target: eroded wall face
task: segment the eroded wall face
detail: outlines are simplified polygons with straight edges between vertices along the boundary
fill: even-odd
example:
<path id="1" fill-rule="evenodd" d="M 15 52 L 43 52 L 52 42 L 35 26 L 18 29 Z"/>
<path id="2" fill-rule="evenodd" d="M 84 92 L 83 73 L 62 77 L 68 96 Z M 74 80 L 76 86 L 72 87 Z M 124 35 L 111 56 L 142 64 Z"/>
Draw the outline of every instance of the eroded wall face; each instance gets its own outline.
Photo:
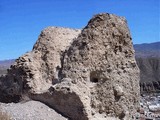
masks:
<path id="1" fill-rule="evenodd" d="M 125 19 L 111 14 L 98 14 L 91 19 L 86 27 L 82 31 L 65 28 L 50 27 L 42 31 L 38 39 L 31 52 L 27 53 L 16 60 L 15 64 L 11 68 L 5 78 L 0 78 L 0 95 L 1 93 L 0 101 L 5 98 L 11 101 L 20 99 L 24 95 L 25 95 L 32 99 L 41 101 L 41 102 L 45 103 L 63 115 L 73 120 L 88 120 L 106 119 L 110 116 L 119 119 L 131 120 L 131 115 L 136 112 L 139 106 L 139 71 L 134 56 L 134 52 L 132 44 L 132 39 Z"/>
<path id="2" fill-rule="evenodd" d="M 139 70 L 136 64 L 132 42 L 131 36 L 125 19 L 114 15 L 105 14 L 101 14 L 96 16 L 90 20 L 88 24 L 82 31 L 79 37 L 74 41 L 72 45 L 69 49 L 64 60 L 63 71 L 64 76 L 71 79 L 73 83 L 77 85 L 81 90 L 81 92 L 78 92 L 79 96 L 82 96 L 81 99 L 84 103 L 88 102 L 86 105 L 87 112 L 93 116 L 101 116 L 102 118 L 106 116 L 115 116 L 120 119 L 127 118 L 131 118 L 131 114 L 135 112 L 138 108 L 139 96 Z M 87 108 L 88 104 L 91 104 Z"/>

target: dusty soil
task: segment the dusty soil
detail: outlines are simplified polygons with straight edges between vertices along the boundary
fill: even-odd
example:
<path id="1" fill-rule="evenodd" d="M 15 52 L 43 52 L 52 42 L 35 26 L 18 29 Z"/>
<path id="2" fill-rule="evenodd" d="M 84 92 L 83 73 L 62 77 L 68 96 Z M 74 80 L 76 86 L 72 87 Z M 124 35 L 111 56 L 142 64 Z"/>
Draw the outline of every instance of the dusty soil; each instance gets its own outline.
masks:
<path id="1" fill-rule="evenodd" d="M 8 104 L 0 103 L 0 106 L 1 110 L 0 111 L 4 112 L 11 116 L 12 120 L 68 120 L 68 119 L 59 114 L 54 110 L 50 108 L 46 105 L 40 102 L 36 101 L 30 101 L 23 103 L 24 102 L 20 103 L 10 103 Z"/>

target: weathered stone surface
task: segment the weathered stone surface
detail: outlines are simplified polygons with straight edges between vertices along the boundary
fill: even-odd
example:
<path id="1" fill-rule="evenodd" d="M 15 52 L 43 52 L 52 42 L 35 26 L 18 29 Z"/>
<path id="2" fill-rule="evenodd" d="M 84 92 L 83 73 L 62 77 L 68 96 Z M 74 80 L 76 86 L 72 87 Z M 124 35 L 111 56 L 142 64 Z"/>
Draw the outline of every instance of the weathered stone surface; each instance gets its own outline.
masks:
<path id="1" fill-rule="evenodd" d="M 101 116 L 101 118 L 105 118 L 105 116 L 115 116 L 121 119 L 125 118 L 129 120 L 131 113 L 135 112 L 138 106 L 139 90 L 139 71 L 135 61 L 133 48 L 131 38 L 127 24 L 125 19 L 114 15 L 106 14 L 95 15 L 89 22 L 88 25 L 84 28 L 79 36 L 73 43 L 67 52 L 64 59 L 64 63 L 62 71 L 63 76 L 71 79 L 74 86 L 76 85 L 79 90 L 77 91 L 74 90 L 81 100 L 84 105 L 85 114 L 89 116 Z"/>
<path id="2" fill-rule="evenodd" d="M 78 30 L 61 29 L 56 35 L 57 28 L 50 28 L 42 32 L 37 42 L 34 46 L 33 51 L 19 58 L 9 72 L 8 76 L 11 76 L 12 79 L 14 74 L 16 78 L 15 81 L 20 81 L 23 86 L 22 88 L 22 94 L 27 93 L 28 96 L 33 99 L 38 100 L 47 104 L 54 108 L 55 110 L 73 120 L 91 120 L 95 119 L 98 120 L 107 119 L 107 117 L 115 117 L 115 119 L 128 120 L 132 119 L 131 115 L 135 113 L 139 106 L 139 70 L 136 63 L 132 43 L 131 36 L 125 18 L 116 16 L 111 14 L 98 14 L 91 19 L 86 27 L 81 32 Z M 68 34 L 62 30 L 69 31 Z M 63 38 L 60 38 L 62 34 Z"/>
<path id="3" fill-rule="evenodd" d="M 22 93 L 27 93 L 25 94 L 32 93 L 40 93 L 49 89 L 52 84 L 53 83 L 58 80 L 58 72 L 57 72 L 61 67 L 61 57 L 63 53 L 63 51 L 67 50 L 67 47 L 69 47 L 75 37 L 77 37 L 80 32 L 80 30 L 66 28 L 54 27 L 48 27 L 42 31 L 38 39 L 31 52 L 25 54 L 17 59 L 14 65 L 12 65 L 8 72 L 7 76 L 4 78 L 0 78 L 2 79 L 0 83 L 1 88 L 0 92 L 4 95 L 2 99 L 0 96 L 0 100 L 5 98 L 5 94 L 9 95 L 9 96 L 14 99 L 8 99 L 7 101 L 8 96 L 6 96 L 6 99 L 2 101 L 6 102 L 11 100 L 16 101 Z M 15 100 L 15 95 L 17 96 Z"/>

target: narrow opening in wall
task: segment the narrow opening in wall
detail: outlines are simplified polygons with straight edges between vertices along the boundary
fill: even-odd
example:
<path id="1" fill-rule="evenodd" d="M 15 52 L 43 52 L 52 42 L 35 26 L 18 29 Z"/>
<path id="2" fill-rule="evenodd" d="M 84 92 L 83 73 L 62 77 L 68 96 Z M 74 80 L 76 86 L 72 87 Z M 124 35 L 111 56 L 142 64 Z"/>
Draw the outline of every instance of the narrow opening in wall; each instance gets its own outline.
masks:
<path id="1" fill-rule="evenodd" d="M 96 71 L 92 71 L 90 74 L 90 82 L 94 83 L 98 83 L 99 82 L 98 73 Z"/>
<path id="2" fill-rule="evenodd" d="M 91 82 L 96 83 L 98 82 L 98 78 L 91 78 Z"/>

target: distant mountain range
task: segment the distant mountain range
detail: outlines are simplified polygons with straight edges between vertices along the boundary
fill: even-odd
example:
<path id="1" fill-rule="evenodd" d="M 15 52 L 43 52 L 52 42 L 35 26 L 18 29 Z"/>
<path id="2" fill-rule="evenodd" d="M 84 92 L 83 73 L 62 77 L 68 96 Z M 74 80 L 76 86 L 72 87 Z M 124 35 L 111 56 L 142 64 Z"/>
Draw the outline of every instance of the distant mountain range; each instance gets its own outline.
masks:
<path id="1" fill-rule="evenodd" d="M 12 65 L 15 61 L 15 59 L 10 59 L 12 60 L 4 60 L 0 61 L 0 68 L 3 68 L 1 67 L 5 68 L 9 68 L 11 64 Z"/>
<path id="2" fill-rule="evenodd" d="M 139 58 L 146 58 L 150 57 L 154 58 L 152 57 L 160 58 L 160 42 L 157 42 L 153 43 L 149 43 L 139 44 L 135 44 L 134 47 L 136 53 L 136 57 Z"/>
<path id="3" fill-rule="evenodd" d="M 136 55 L 136 60 L 138 65 L 140 69 L 140 80 L 141 92 L 158 91 L 160 91 L 160 42 L 157 42 L 153 43 L 149 43 L 139 44 L 135 44 L 134 47 Z M 10 65 L 14 63 L 15 59 L 11 59 L 13 60 L 8 60 L 0 61 L 0 75 L 5 74 L 7 71 L 7 67 L 8 69 Z"/>
<path id="4" fill-rule="evenodd" d="M 6 60 L 0 61 L 0 76 L 7 73 L 7 70 L 10 66 L 11 65 L 15 62 L 15 59 L 10 59 L 12 60 Z"/>

